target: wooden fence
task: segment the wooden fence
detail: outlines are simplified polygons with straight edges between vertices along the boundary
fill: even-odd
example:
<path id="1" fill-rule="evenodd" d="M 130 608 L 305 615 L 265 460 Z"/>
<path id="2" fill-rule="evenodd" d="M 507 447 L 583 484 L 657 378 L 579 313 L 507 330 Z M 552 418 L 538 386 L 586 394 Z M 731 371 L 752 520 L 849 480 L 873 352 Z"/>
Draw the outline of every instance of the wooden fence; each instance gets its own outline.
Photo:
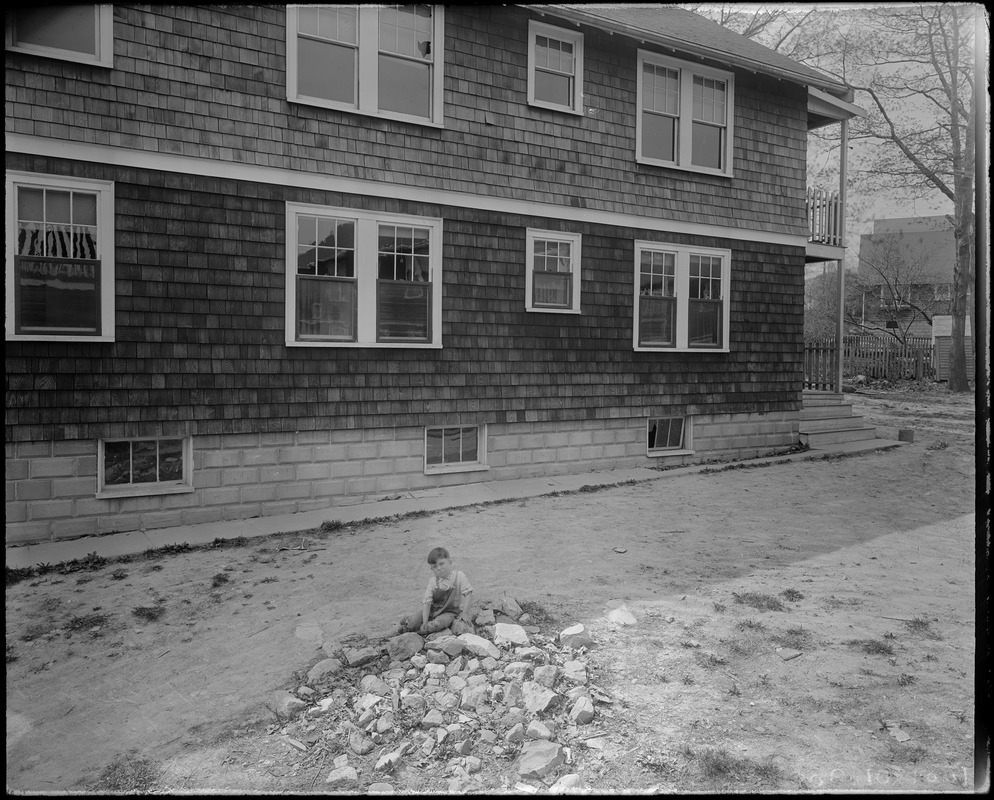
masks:
<path id="1" fill-rule="evenodd" d="M 861 375 L 871 378 L 893 380 L 907 379 L 920 380 L 936 380 L 936 368 L 932 340 L 928 337 L 908 337 L 905 343 L 872 336 L 845 336 L 843 340 L 843 375 L 850 378 Z M 833 390 L 836 367 L 836 351 L 834 338 L 806 342 L 804 362 L 805 374 L 805 388 L 820 390 Z"/>

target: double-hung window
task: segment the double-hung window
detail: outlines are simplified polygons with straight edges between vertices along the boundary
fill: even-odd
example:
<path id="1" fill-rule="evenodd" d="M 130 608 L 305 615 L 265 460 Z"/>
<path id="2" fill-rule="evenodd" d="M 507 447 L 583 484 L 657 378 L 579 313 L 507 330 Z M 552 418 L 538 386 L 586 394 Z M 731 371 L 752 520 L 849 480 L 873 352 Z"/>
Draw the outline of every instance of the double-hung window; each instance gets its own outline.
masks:
<path id="1" fill-rule="evenodd" d="M 637 119 L 636 138 L 637 158 L 639 162 L 721 175 L 732 175 L 733 107 L 733 74 L 639 50 L 638 56 Z"/>
<path id="2" fill-rule="evenodd" d="M 707 349 L 727 352 L 729 318 L 728 289 L 730 278 L 731 251 L 711 248 L 698 248 L 640 241 L 635 246 L 634 344 L 635 350 L 688 350 Z"/>
<path id="3" fill-rule="evenodd" d="M 526 233 L 526 310 L 531 311 L 566 313 L 580 313 L 580 288 L 581 234 L 528 229 Z"/>
<path id="4" fill-rule="evenodd" d="M 95 5 L 58 5 L 38 4 L 34 6 L 15 7 L 6 11 L 5 43 L 8 50 L 107 67 L 113 67 L 113 7 L 109 4 Z"/>
<path id="5" fill-rule="evenodd" d="M 286 340 L 289 345 L 441 347 L 441 220 L 300 204 L 287 204 L 287 275 Z"/>
<path id="6" fill-rule="evenodd" d="M 113 341 L 114 333 L 114 183 L 25 173 L 8 172 L 6 180 L 6 339 Z"/>
<path id="7" fill-rule="evenodd" d="M 527 95 L 529 103 L 536 106 L 579 114 L 583 114 L 583 37 L 581 33 L 552 26 L 532 20 L 529 24 Z"/>
<path id="8" fill-rule="evenodd" d="M 291 6 L 287 8 L 287 94 L 290 101 L 438 126 L 442 126 L 444 13 L 440 6 L 416 5 Z"/>

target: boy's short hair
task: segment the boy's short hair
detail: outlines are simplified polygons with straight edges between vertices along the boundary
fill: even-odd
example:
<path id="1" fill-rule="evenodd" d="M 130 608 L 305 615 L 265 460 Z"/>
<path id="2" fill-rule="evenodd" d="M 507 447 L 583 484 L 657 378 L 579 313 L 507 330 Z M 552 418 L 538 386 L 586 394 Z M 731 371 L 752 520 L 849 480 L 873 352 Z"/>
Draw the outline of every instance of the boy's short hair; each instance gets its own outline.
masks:
<path id="1" fill-rule="evenodd" d="M 450 558 L 449 552 L 444 547 L 436 547 L 429 552 L 427 559 L 427 564 L 434 565 L 439 559 L 446 558 Z"/>

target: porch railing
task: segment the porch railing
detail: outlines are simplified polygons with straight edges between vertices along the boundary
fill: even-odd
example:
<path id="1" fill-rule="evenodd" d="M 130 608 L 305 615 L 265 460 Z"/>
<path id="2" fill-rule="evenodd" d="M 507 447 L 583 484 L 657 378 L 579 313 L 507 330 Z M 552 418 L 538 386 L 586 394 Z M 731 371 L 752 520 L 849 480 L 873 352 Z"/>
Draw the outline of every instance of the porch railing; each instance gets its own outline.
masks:
<path id="1" fill-rule="evenodd" d="M 806 193 L 806 208 L 808 227 L 808 238 L 810 242 L 836 246 L 843 246 L 841 224 L 843 217 L 839 192 L 826 190 L 821 188 L 809 187 Z"/>

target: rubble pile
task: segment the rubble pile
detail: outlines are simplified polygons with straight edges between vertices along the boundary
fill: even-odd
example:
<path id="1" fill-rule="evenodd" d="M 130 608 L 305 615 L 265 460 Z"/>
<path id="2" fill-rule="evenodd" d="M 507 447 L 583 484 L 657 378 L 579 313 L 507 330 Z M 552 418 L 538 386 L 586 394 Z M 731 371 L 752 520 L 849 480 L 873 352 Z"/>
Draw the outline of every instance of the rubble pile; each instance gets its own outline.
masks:
<path id="1" fill-rule="evenodd" d="M 590 682 L 588 650 L 595 645 L 588 631 L 579 624 L 545 636 L 506 594 L 498 608 L 486 608 L 475 618 L 475 632 L 456 635 L 449 629 L 425 636 L 409 632 L 377 641 L 363 640 L 333 651 L 334 655 L 315 664 L 295 693 L 284 692 L 276 706 L 282 717 L 291 719 L 281 730 L 294 746 L 306 748 L 319 745 L 333 757 L 333 768 L 326 778 L 327 789 L 375 793 L 394 790 L 392 783 L 407 769 L 427 779 L 444 779 L 450 793 L 485 789 L 484 780 L 525 791 L 578 792 L 587 788 L 578 775 L 569 771 L 575 747 L 598 736 L 592 725 L 603 705 L 613 703 L 609 694 Z"/>

